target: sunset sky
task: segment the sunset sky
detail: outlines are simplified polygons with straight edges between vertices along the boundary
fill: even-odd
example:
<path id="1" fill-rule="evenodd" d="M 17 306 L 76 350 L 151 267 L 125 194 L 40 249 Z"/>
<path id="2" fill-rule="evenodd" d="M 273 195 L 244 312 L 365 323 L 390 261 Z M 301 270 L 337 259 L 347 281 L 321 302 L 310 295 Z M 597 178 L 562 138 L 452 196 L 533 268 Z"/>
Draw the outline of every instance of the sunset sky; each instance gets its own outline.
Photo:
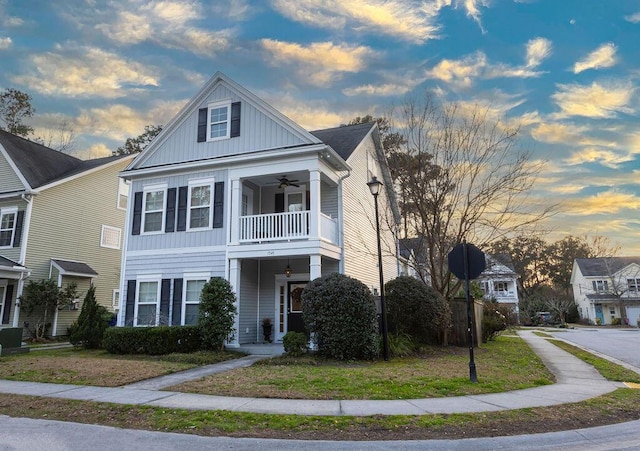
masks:
<path id="1" fill-rule="evenodd" d="M 77 136 L 74 155 L 85 159 L 108 155 L 128 138 L 139 135 L 147 124 L 165 124 L 216 71 L 221 71 L 309 130 L 335 126 L 365 114 L 380 115 L 412 93 L 430 92 L 439 99 L 489 107 L 492 116 L 522 125 L 521 144 L 548 162 L 534 193 L 536 198 L 561 202 L 562 211 L 547 222 L 549 241 L 571 235 L 602 234 L 621 246 L 621 255 L 640 255 L 640 1 L 636 0 L 322 0 L 206 1 L 0 0 L 0 90 L 11 87 L 31 94 L 36 113 L 31 122 L 37 136 L 44 136 L 65 120 L 74 126 Z"/>

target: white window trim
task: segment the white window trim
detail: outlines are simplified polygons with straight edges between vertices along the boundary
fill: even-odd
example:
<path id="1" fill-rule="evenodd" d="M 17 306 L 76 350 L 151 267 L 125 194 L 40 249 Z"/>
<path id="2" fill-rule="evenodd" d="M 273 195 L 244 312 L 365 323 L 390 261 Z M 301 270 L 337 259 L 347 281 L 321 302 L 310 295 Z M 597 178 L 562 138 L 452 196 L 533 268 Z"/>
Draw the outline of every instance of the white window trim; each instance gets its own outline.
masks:
<path id="1" fill-rule="evenodd" d="M 104 225 L 102 225 L 100 243 L 100 247 L 106 248 L 115 249 L 119 250 L 121 248 L 122 230 L 123 229 L 115 227 Z M 118 244 L 115 246 L 109 245 L 105 243 L 105 231 L 117 232 L 118 236 Z"/>
<path id="2" fill-rule="evenodd" d="M 159 322 L 160 309 L 161 283 L 162 275 L 139 275 L 136 280 L 135 310 L 134 315 L 135 327 L 148 327 L 151 325 L 145 324 L 138 324 L 138 309 L 139 305 L 140 285 L 143 282 L 157 282 L 156 305 L 156 315 L 155 322 L 152 326 L 157 326 Z M 146 303 L 143 305 L 153 305 L 150 303 Z"/>
<path id="3" fill-rule="evenodd" d="M 221 140 L 230 139 L 231 117 L 231 107 L 232 103 L 231 99 L 226 100 L 212 103 L 207 105 L 207 142 L 213 141 L 217 141 Z M 226 107 L 227 107 L 227 121 L 226 134 L 223 136 L 215 137 L 211 138 L 211 110 L 217 108 Z"/>
<path id="4" fill-rule="evenodd" d="M 0 209 L 0 223 L 1 225 L 2 217 L 6 214 L 14 214 L 14 220 L 13 227 L 11 230 L 11 235 L 8 246 L 0 245 L 0 248 L 11 248 L 15 239 L 16 226 L 17 226 L 18 207 L 8 207 L 6 208 Z M 8 230 L 10 229 L 5 229 Z"/>
<path id="5" fill-rule="evenodd" d="M 287 186 L 284 190 L 284 197 L 285 195 L 284 204 L 285 212 L 290 212 L 289 210 L 290 206 L 289 197 L 297 194 L 301 194 L 302 202 L 302 211 L 306 211 L 308 207 L 306 203 L 306 185 L 302 183 L 299 187 Z"/>
<path id="6" fill-rule="evenodd" d="M 112 292 L 112 309 L 115 311 L 119 310 L 120 296 L 120 290 L 118 289 L 113 289 Z"/>
<path id="7" fill-rule="evenodd" d="M 188 231 L 198 231 L 211 229 L 213 224 L 213 211 L 214 189 L 215 178 L 209 178 L 208 179 L 190 180 L 188 183 L 187 208 L 186 229 Z M 210 192 L 209 215 L 207 227 L 191 227 L 191 213 L 192 209 L 191 200 L 192 189 L 196 187 L 201 187 L 204 186 L 209 186 Z M 203 208 L 201 206 L 193 208 Z"/>
<path id="8" fill-rule="evenodd" d="M 165 229 L 166 214 L 167 184 L 161 185 L 153 185 L 144 187 L 143 190 L 142 212 L 141 219 L 141 235 L 148 235 L 163 234 Z M 155 192 L 157 191 L 162 191 L 163 193 L 161 227 L 159 231 L 151 231 L 149 232 L 145 231 L 145 226 L 146 222 L 145 220 L 147 212 L 146 209 L 146 194 L 151 192 Z M 154 214 L 158 211 L 153 211 Z"/>
<path id="9" fill-rule="evenodd" d="M 187 273 L 183 274 L 182 300 L 181 305 L 181 325 L 185 325 L 187 300 L 186 301 L 187 285 L 187 281 L 195 281 L 204 280 L 206 284 L 211 278 L 211 272 L 202 272 L 200 273 Z M 199 300 L 197 303 L 190 302 L 187 304 L 199 304 Z"/>
<path id="10" fill-rule="evenodd" d="M 130 194 L 129 196 L 131 186 L 130 182 L 122 178 L 119 178 L 118 187 L 118 192 L 116 202 L 116 209 L 126 211 L 127 207 L 127 206 L 123 207 L 120 206 L 120 197 L 126 194 L 123 194 L 123 186 L 127 187 L 126 199 L 127 197 L 127 205 L 128 205 Z"/>

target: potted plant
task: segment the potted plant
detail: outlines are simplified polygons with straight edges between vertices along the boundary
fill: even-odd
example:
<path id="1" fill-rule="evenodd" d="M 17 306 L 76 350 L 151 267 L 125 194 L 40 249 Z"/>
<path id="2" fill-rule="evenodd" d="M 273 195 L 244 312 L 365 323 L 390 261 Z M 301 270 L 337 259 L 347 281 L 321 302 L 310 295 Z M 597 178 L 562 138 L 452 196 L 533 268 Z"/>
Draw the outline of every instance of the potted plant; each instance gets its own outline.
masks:
<path id="1" fill-rule="evenodd" d="M 272 329 L 273 329 L 273 325 L 270 318 L 265 318 L 262 320 L 262 324 L 264 340 L 266 342 L 272 343 L 271 337 Z"/>

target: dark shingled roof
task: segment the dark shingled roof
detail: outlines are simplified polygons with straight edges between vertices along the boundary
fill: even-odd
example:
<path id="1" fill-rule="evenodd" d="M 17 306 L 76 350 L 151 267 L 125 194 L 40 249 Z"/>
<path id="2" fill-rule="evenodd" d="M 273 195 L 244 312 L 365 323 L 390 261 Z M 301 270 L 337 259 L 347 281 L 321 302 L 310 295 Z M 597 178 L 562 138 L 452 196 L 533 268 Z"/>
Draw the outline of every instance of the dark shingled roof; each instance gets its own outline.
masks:
<path id="1" fill-rule="evenodd" d="M 582 274 L 587 277 L 592 276 L 609 276 L 614 274 L 623 268 L 633 263 L 640 264 L 640 257 L 637 256 L 633 257 L 613 257 L 591 258 L 580 258 L 575 260 Z"/>
<path id="2" fill-rule="evenodd" d="M 0 255 L 0 267 L 5 267 L 12 268 L 17 266 L 18 267 L 24 268 L 25 267 L 16 262 Z"/>
<path id="3" fill-rule="evenodd" d="M 496 254 L 490 255 L 485 253 L 488 267 L 489 259 L 493 258 L 497 262 L 505 266 L 509 269 L 515 272 L 515 267 L 513 263 L 512 257 L 508 254 L 504 253 L 500 253 Z"/>
<path id="4" fill-rule="evenodd" d="M 62 269 L 65 273 L 69 273 L 80 274 L 91 276 L 98 276 L 98 273 L 85 263 L 81 262 L 72 261 L 57 259 L 52 259 L 53 262 Z"/>
<path id="5" fill-rule="evenodd" d="M 4 131 L 0 131 L 0 142 L 18 169 L 32 188 L 37 188 L 50 183 L 91 169 L 124 157 L 125 156 L 117 156 L 88 160 L 82 160 Z"/>
<path id="6" fill-rule="evenodd" d="M 356 148 L 362 141 L 366 135 L 370 132 L 376 122 L 374 122 L 338 127 L 327 129 L 312 131 L 310 133 L 332 148 L 346 161 Z"/>

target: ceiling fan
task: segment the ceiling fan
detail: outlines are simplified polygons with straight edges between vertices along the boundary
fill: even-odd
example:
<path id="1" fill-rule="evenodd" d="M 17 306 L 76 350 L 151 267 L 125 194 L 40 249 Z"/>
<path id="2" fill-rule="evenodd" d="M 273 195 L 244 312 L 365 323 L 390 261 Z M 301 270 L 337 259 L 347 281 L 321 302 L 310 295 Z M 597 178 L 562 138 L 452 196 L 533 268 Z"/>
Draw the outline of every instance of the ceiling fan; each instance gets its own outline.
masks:
<path id="1" fill-rule="evenodd" d="M 285 176 L 287 175 L 284 175 L 277 180 L 280 182 L 279 187 L 280 189 L 288 187 L 288 186 L 299 187 L 299 184 L 295 183 L 300 181 L 298 180 L 290 180 Z"/>

